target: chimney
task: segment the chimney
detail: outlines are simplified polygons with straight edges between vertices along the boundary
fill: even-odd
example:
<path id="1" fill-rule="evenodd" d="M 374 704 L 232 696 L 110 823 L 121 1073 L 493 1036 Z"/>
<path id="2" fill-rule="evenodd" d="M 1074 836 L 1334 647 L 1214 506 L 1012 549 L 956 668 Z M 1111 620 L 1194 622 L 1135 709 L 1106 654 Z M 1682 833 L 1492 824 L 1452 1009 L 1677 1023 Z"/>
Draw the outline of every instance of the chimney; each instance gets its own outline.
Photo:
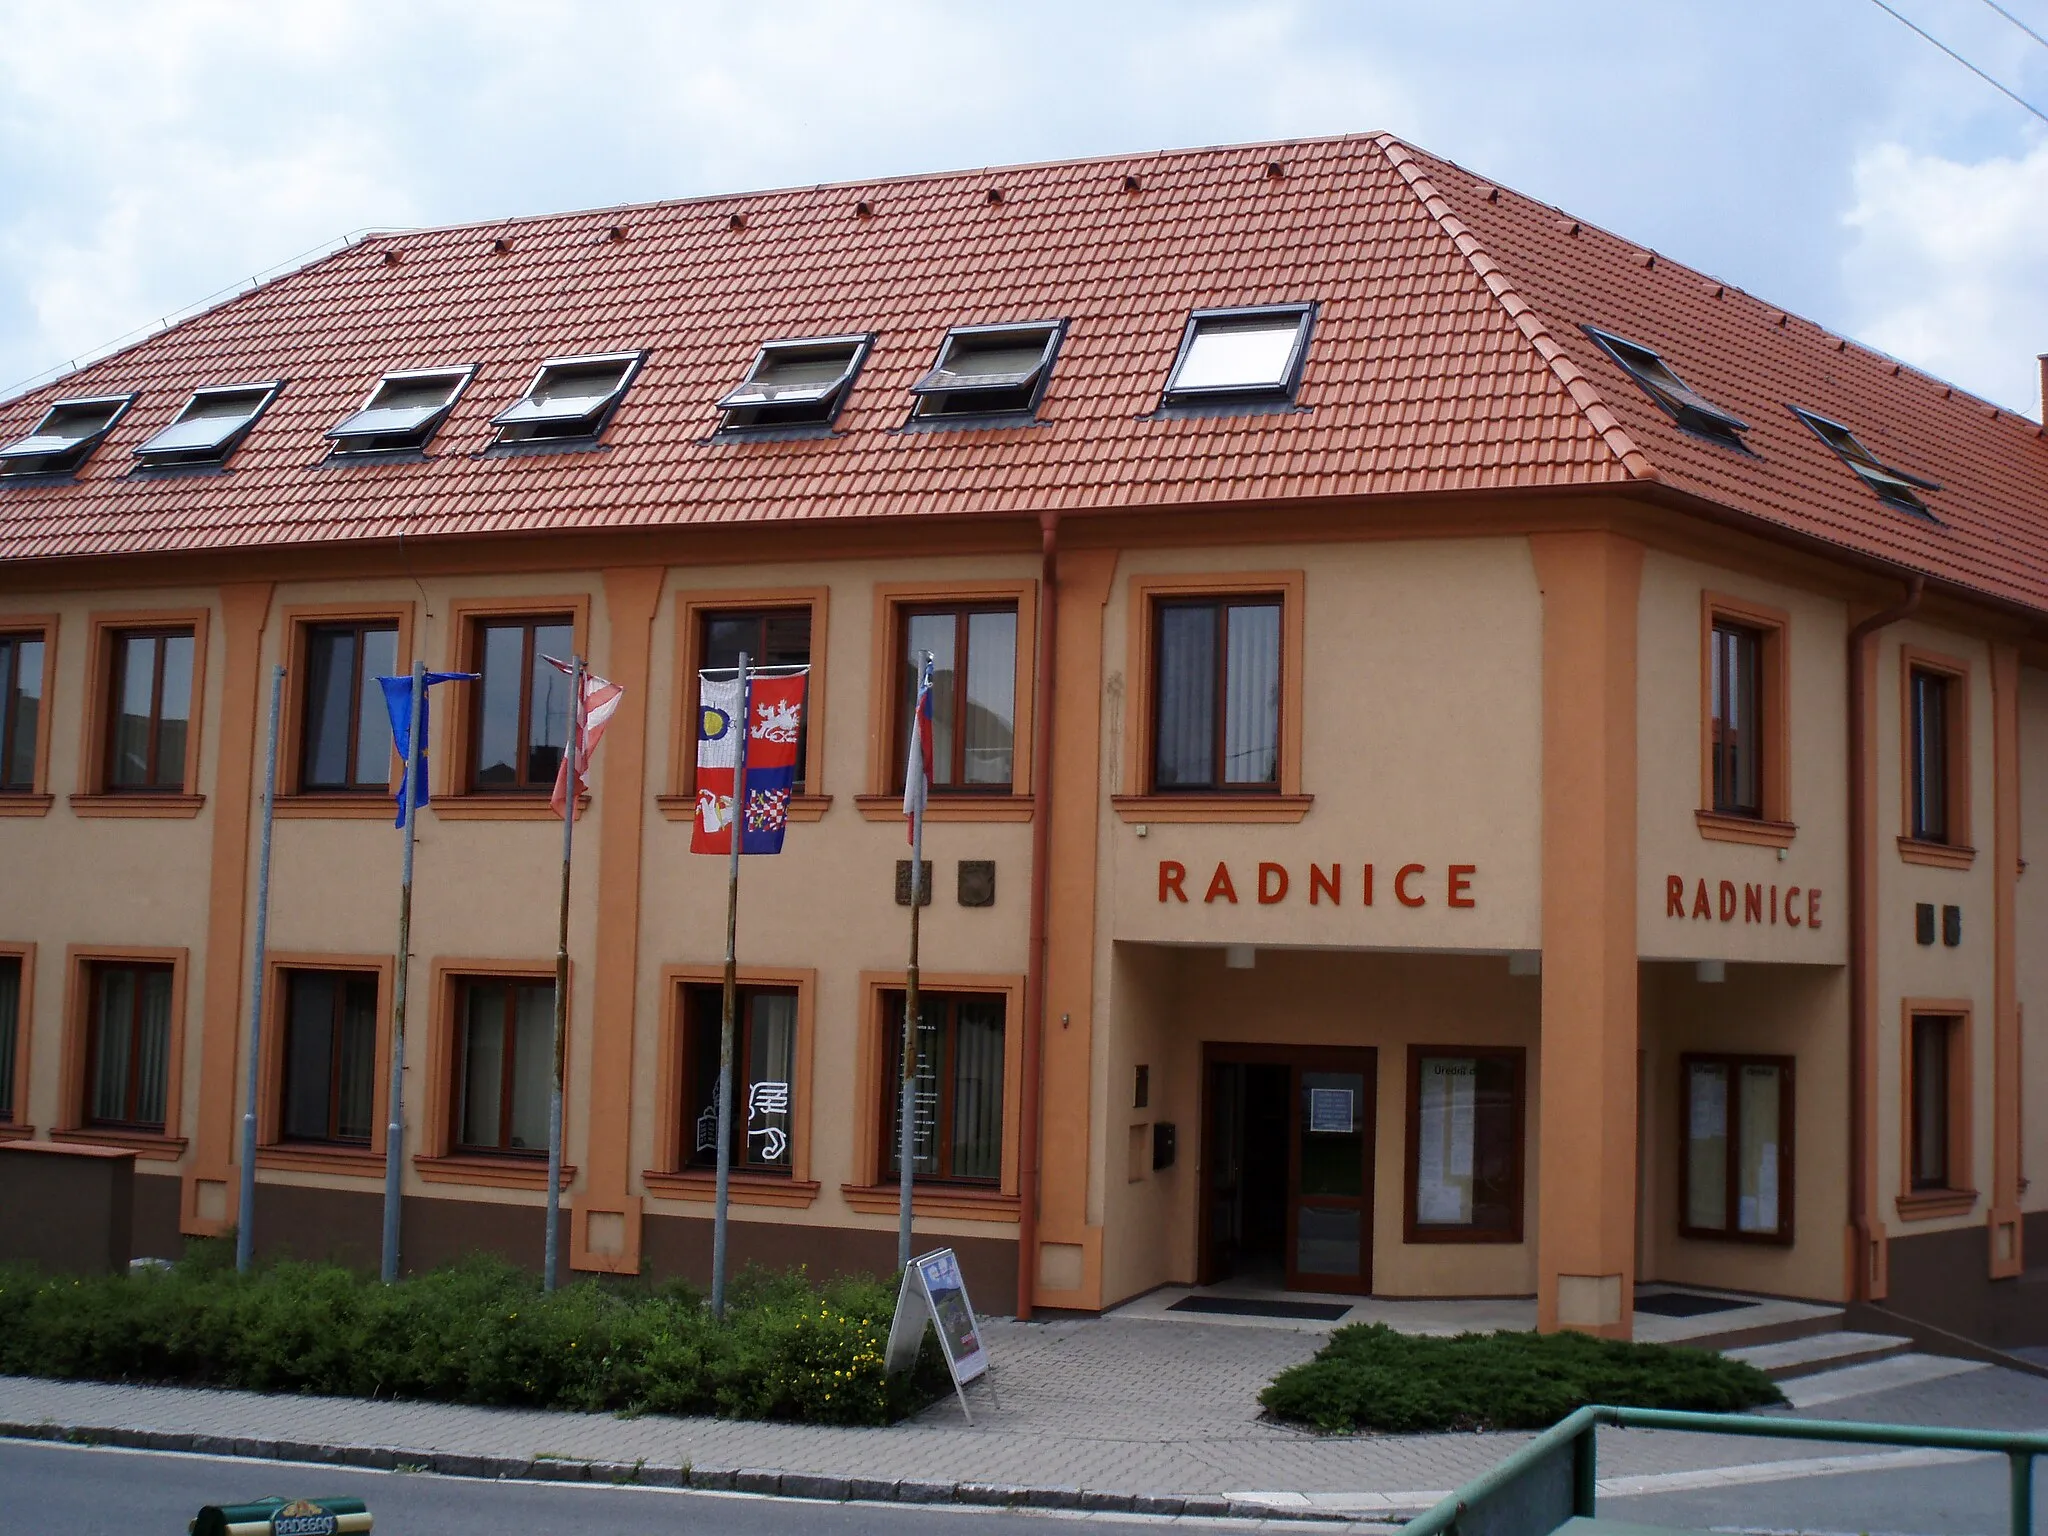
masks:
<path id="1" fill-rule="evenodd" d="M 2044 425 L 2048 425 L 2048 352 L 2038 356 L 2041 378 L 2041 418 Z"/>

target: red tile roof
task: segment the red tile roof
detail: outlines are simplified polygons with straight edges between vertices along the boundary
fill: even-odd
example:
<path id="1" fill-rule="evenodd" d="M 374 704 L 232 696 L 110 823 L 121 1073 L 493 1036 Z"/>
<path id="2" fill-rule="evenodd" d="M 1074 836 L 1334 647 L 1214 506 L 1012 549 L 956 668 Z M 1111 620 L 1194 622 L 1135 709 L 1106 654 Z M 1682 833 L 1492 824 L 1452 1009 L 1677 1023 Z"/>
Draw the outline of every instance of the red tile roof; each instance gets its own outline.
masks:
<path id="1" fill-rule="evenodd" d="M 1381 136 L 1191 151 L 770 192 L 372 237 L 0 407 L 0 442 L 21 434 L 51 399 L 134 389 L 141 397 L 74 483 L 0 488 L 0 558 L 44 558 L 583 528 L 1169 508 L 1438 492 L 1663 484 L 1744 516 L 2006 600 L 2048 610 L 2048 447 L 2034 427 L 1606 234 Z M 1189 309 L 1292 300 L 1320 305 L 1295 413 L 1155 417 Z M 1062 317 L 1071 323 L 1035 426 L 903 433 L 910 395 L 950 325 Z M 829 439 L 713 443 L 716 407 L 764 339 L 873 330 L 880 337 Z M 484 457 L 489 418 L 519 395 L 543 356 L 644 348 L 649 359 L 595 452 Z M 474 362 L 481 370 L 422 462 L 323 466 L 323 436 L 387 369 Z M 173 416 L 194 387 L 277 377 L 290 382 L 220 475 L 131 476 L 131 448 Z M 1680 431 L 1578 327 L 1588 322 L 1658 349 L 1698 391 L 1749 421 L 1753 457 Z M 1792 402 L 1841 419 L 1887 461 L 1938 481 L 1939 528 L 1882 505 L 1785 407 Z"/>

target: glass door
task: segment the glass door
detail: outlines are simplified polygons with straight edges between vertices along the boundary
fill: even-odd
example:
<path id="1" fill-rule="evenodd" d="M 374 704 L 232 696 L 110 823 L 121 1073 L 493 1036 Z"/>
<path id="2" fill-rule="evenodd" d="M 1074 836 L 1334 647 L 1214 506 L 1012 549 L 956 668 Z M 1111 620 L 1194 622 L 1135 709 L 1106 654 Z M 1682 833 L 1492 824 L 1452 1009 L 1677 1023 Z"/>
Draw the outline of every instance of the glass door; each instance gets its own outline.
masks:
<path id="1" fill-rule="evenodd" d="M 1293 1069 L 1291 1148 L 1286 1253 L 1286 1282 L 1289 1288 L 1363 1294 L 1371 1287 L 1372 1163 L 1376 1074 L 1374 1051 L 1334 1049 L 1299 1053 Z"/>

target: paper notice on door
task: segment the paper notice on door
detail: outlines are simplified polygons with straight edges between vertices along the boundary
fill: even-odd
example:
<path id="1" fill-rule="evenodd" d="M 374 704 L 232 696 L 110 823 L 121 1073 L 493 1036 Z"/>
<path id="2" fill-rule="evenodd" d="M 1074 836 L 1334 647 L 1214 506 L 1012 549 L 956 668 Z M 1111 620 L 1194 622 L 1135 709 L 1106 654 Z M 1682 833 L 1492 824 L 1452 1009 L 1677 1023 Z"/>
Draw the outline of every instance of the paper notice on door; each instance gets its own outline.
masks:
<path id="1" fill-rule="evenodd" d="M 1470 1180 L 1473 1171 L 1474 1133 L 1474 1111 L 1476 1067 L 1465 1063 L 1465 1070 L 1451 1077 L 1448 1133 L 1449 1145 L 1449 1173 L 1455 1178 Z"/>
<path id="2" fill-rule="evenodd" d="M 1309 1132 L 1321 1134 L 1351 1134 L 1355 1128 L 1354 1095 L 1352 1090 L 1337 1088 L 1309 1088 Z"/>
<path id="3" fill-rule="evenodd" d="M 1426 1057 L 1421 1065 L 1418 1099 L 1416 1217 L 1419 1224 L 1462 1225 L 1471 1221 L 1471 1179 L 1473 1119 L 1473 1077 L 1469 1060 Z"/>

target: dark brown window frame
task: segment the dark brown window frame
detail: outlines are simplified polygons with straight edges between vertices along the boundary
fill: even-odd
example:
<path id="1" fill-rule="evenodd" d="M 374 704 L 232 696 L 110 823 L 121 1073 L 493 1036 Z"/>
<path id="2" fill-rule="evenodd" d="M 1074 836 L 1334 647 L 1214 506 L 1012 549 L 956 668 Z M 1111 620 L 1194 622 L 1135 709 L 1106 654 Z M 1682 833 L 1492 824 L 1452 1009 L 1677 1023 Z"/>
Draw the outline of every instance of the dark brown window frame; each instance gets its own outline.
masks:
<path id="1" fill-rule="evenodd" d="M 363 779 L 357 756 L 359 736 L 357 728 L 369 679 L 363 663 L 364 638 L 369 632 L 392 634 L 395 656 L 401 656 L 406 645 L 405 627 L 396 616 L 389 618 L 340 619 L 310 619 L 304 622 L 300 648 L 306 662 L 298 691 L 298 739 L 294 783 L 304 793 L 362 795 L 379 797 L 391 794 L 399 774 L 387 749 L 385 771 L 380 779 Z M 353 683 L 349 713 L 346 783 L 332 784 L 315 783 L 310 776 L 310 757 L 313 743 L 310 656 L 315 639 L 324 632 L 351 631 L 353 635 Z"/>
<path id="2" fill-rule="evenodd" d="M 1289 698 L 1286 593 L 1277 590 L 1270 593 L 1232 591 L 1228 593 L 1159 595 L 1152 599 L 1148 617 L 1150 674 L 1147 680 L 1147 759 L 1143 767 L 1145 794 L 1165 796 L 1202 795 L 1274 795 L 1282 792 L 1288 723 L 1284 717 Z M 1215 657 L 1210 778 L 1206 784 L 1161 785 L 1157 780 L 1160 742 L 1159 716 L 1162 694 L 1159 675 L 1165 659 L 1163 628 L 1166 614 L 1174 610 L 1215 609 L 1219 616 Z M 1228 721 L 1228 613 L 1237 608 L 1274 610 L 1278 627 L 1278 677 L 1281 718 L 1276 719 L 1273 744 L 1274 775 L 1269 781 L 1231 783 L 1225 779 Z"/>
<path id="3" fill-rule="evenodd" d="M 86 961 L 88 981 L 84 1038 L 84 1068 L 79 1109 L 79 1126 L 90 1131 L 104 1130 L 160 1136 L 167 1135 L 172 1115 L 171 1095 L 176 1082 L 171 1055 L 179 1046 L 176 1012 L 177 966 L 167 962 L 98 958 Z M 139 978 L 144 974 L 162 974 L 169 978 L 172 989 L 171 1016 L 167 1021 L 165 1047 L 164 1118 L 156 1121 L 96 1116 L 92 1111 L 98 1065 L 101 1003 L 106 975 L 113 970 L 131 970 L 138 975 L 130 1023 L 130 1046 L 124 1106 L 132 1112 L 140 1095 L 140 1061 L 135 1046 L 142 996 Z"/>
<path id="4" fill-rule="evenodd" d="M 1712 787 L 1711 809 L 1718 814 L 1764 820 L 1767 795 L 1765 763 L 1771 729 L 1764 697 L 1768 631 L 1722 616 L 1711 623 L 1711 696 L 1709 716 Z M 1729 718 L 1729 678 L 1739 667 L 1747 693 L 1749 742 L 1742 742 L 1743 721 Z M 1753 803 L 1739 798 L 1733 782 L 1739 777 L 1739 756 L 1746 751 L 1751 758 L 1750 771 L 1756 789 Z"/>
<path id="5" fill-rule="evenodd" d="M 710 626 L 720 622 L 750 621 L 756 624 L 765 642 L 766 626 L 773 617 L 802 614 L 806 633 L 804 666 L 812 665 L 815 648 L 816 611 L 811 603 L 766 603 L 758 605 L 739 603 L 727 608 L 707 606 L 691 609 L 690 619 L 696 626 L 689 654 L 695 658 L 698 672 L 708 666 Z M 807 676 L 799 735 L 797 771 L 791 794 L 799 796 L 812 792 L 807 779 L 809 764 L 809 739 L 812 728 L 811 677 Z M 749 652 L 749 668 L 799 665 L 787 662 L 763 662 L 761 652 Z M 695 672 L 686 680 L 693 705 L 702 708 Z M 695 735 L 692 731 L 690 746 L 694 766 Z"/>
<path id="6" fill-rule="evenodd" d="M 1527 1052 L 1525 1047 L 1409 1044 L 1406 1068 L 1406 1119 L 1404 1135 L 1404 1241 L 1411 1244 L 1462 1243 L 1514 1244 L 1523 1242 L 1527 1185 Z M 1459 1058 L 1508 1060 L 1513 1066 L 1511 1129 L 1513 1156 L 1509 1224 L 1504 1227 L 1457 1226 L 1418 1222 L 1418 1199 L 1421 1065 L 1425 1058 Z"/>
<path id="7" fill-rule="evenodd" d="M 7 645 L 7 665 L 0 668 L 0 795 L 33 795 L 41 790 L 50 712 L 51 640 L 46 628 L 0 628 L 0 645 Z M 18 756 L 20 724 L 17 712 L 12 707 L 21 670 L 21 647 L 33 643 L 41 648 L 38 683 L 40 689 L 34 739 L 29 744 L 29 779 L 25 782 L 9 782 L 6 777 L 8 767 Z"/>
<path id="8" fill-rule="evenodd" d="M 942 1172 L 930 1174 L 913 1172 L 914 1186 L 996 1190 L 1003 1186 L 1002 1172 L 1007 1163 L 1010 1032 L 1014 1026 L 1007 993 L 961 988 L 920 989 L 920 1007 L 943 998 L 948 1011 L 942 1029 L 949 1044 L 943 1066 L 950 1070 L 957 1058 L 958 1008 L 962 1001 L 994 1002 L 1002 1010 L 1005 1082 L 996 1107 L 1003 1120 L 997 1130 L 998 1172 L 995 1176 L 964 1176 L 951 1173 L 953 1124 L 955 1111 L 954 1081 L 948 1069 L 939 1079 L 941 1092 L 935 1135 Z M 891 1163 L 901 1145 L 892 1140 L 901 1099 L 901 1051 L 907 993 L 898 987 L 882 989 L 881 1003 L 880 1119 L 877 1132 L 877 1185 L 895 1185 L 901 1177 Z"/>
<path id="9" fill-rule="evenodd" d="M 573 637 L 581 631 L 580 618 L 576 611 L 538 606 L 530 610 L 475 613 L 467 617 L 466 653 L 471 663 L 466 670 L 484 673 L 485 630 L 518 628 L 523 631 L 518 719 L 521 738 L 513 784 L 492 785 L 479 782 L 483 746 L 486 676 L 464 685 L 469 693 L 466 714 L 467 724 L 461 794 L 483 797 L 544 797 L 552 793 L 554 773 L 539 783 L 529 779 L 530 756 L 536 744 L 530 739 L 533 679 L 539 655 L 535 633 L 542 627 L 569 627 Z"/>
<path id="10" fill-rule="evenodd" d="M 895 608 L 892 652 L 896 678 L 891 716 L 893 782 L 901 785 L 907 772 L 910 728 L 917 687 L 917 672 L 907 653 L 910 625 L 915 619 L 951 616 L 955 622 L 955 645 L 953 717 L 955 724 L 953 751 L 945 770 L 951 774 L 951 782 L 942 781 L 936 761 L 931 796 L 998 795 L 1015 792 L 1023 740 L 1019 713 L 1023 705 L 1016 680 L 1025 631 L 1020 601 L 978 599 L 955 602 L 942 600 L 901 602 Z M 965 782 L 966 724 L 970 617 L 982 613 L 1008 614 L 1015 620 L 1011 675 L 1011 778 L 1005 782 Z"/>
<path id="11" fill-rule="evenodd" d="M 803 1000 L 799 986 L 788 983 L 741 983 L 736 988 L 731 1129 L 735 1141 L 730 1166 L 733 1172 L 777 1178 L 793 1178 L 796 1159 L 797 1058 L 800 1054 Z M 753 1004 L 765 995 L 786 996 L 793 1004 L 788 1152 L 782 1164 L 749 1161 L 745 1106 L 752 1085 L 748 1077 L 754 1026 Z M 689 1109 L 698 1099 L 702 1086 L 698 1080 L 694 1035 L 699 1028 L 708 1028 L 715 1036 L 722 1028 L 722 987 L 708 982 L 679 982 L 682 991 L 681 1022 L 683 1036 L 678 1075 L 682 1088 L 672 1166 L 678 1170 L 699 1170 L 716 1166 L 716 1147 L 702 1153 L 695 1148 L 694 1119 Z M 715 1072 L 711 1092 L 716 1093 Z"/>
<path id="12" fill-rule="evenodd" d="M 1903 1011 L 1901 1204 L 1907 1214 L 1945 1214 L 1939 1207 L 1952 1203 L 1971 1204 L 1975 1200 L 1973 1128 L 1972 1039 L 1972 1010 L 1961 1002 L 1908 1000 Z M 1939 1182 L 1920 1177 L 1918 1156 L 1922 1138 L 1918 1043 L 1922 1025 L 1939 1025 L 1943 1032 L 1943 1165 Z M 1916 1204 L 1937 1209 L 1915 1211 Z"/>
<path id="13" fill-rule="evenodd" d="M 203 658 L 197 631 L 191 626 L 125 626 L 109 630 L 107 703 L 101 747 L 101 774 L 104 793 L 116 795 L 186 794 L 191 788 L 187 777 L 194 754 L 190 737 L 198 731 L 198 695 L 203 691 L 204 679 L 199 669 Z M 130 642 L 148 639 L 157 642 L 154 654 L 150 708 L 147 783 L 123 785 L 117 782 L 115 768 L 118 755 L 120 704 L 124 689 Z M 193 645 L 193 669 L 186 706 L 185 726 L 189 736 L 175 782 L 161 782 L 162 765 L 158 761 L 161 746 L 165 641 L 184 638 Z"/>
<path id="14" fill-rule="evenodd" d="M 1969 868 L 1974 862 L 1972 819 L 1972 667 L 1968 660 L 1906 643 L 1899 647 L 1901 788 L 1899 852 L 1904 862 L 1951 868 Z M 1945 825 L 1940 836 L 1930 836 L 1920 817 L 1919 690 L 1915 684 L 1923 677 L 1942 680 L 1945 698 L 1942 749 L 1945 760 Z"/>
<path id="15" fill-rule="evenodd" d="M 1754 1053 L 1686 1052 L 1679 1056 L 1678 1087 L 1678 1230 L 1686 1238 L 1787 1248 L 1794 1242 L 1796 1202 L 1796 1060 L 1793 1056 Z M 1744 1066 L 1765 1066 L 1780 1070 L 1778 1226 L 1773 1232 L 1745 1232 L 1739 1226 L 1741 1164 L 1739 1075 Z M 1701 1228 L 1690 1224 L 1690 1074 L 1694 1065 L 1722 1065 L 1728 1072 L 1726 1144 L 1725 1228 Z"/>
<path id="16" fill-rule="evenodd" d="M 458 974 L 450 977 L 453 995 L 452 1035 L 448 1084 L 448 1144 L 452 1155 L 529 1161 L 548 1157 L 546 1144 L 536 1148 L 514 1147 L 509 1144 L 514 1086 L 517 1078 L 517 1005 L 521 989 L 552 990 L 555 978 L 514 974 Z M 505 989 L 504 1046 L 500 1077 L 498 1141 L 495 1145 L 463 1141 L 463 1102 L 469 1046 L 470 996 L 477 985 L 502 985 Z M 544 1063 L 552 1091 L 552 1061 Z M 566 1121 L 567 1095 L 564 1099 Z"/>
<path id="17" fill-rule="evenodd" d="M 279 1014 L 282 1026 L 277 1050 L 276 1133 L 271 1144 L 288 1147 L 369 1148 L 376 1140 L 377 1067 L 381 1044 L 380 1016 L 382 1000 L 379 974 L 375 971 L 347 967 L 279 966 L 275 980 L 281 991 Z M 316 1137 L 291 1134 L 286 1127 L 291 1086 L 292 1036 L 298 1025 L 291 987 L 292 978 L 309 972 L 368 983 L 372 992 L 372 1028 L 370 1042 L 372 1080 L 371 1125 L 363 1137 L 345 1137 L 338 1133 L 341 1038 L 340 1021 L 346 994 L 342 987 L 335 992 L 328 1067 L 327 1134 Z"/>

